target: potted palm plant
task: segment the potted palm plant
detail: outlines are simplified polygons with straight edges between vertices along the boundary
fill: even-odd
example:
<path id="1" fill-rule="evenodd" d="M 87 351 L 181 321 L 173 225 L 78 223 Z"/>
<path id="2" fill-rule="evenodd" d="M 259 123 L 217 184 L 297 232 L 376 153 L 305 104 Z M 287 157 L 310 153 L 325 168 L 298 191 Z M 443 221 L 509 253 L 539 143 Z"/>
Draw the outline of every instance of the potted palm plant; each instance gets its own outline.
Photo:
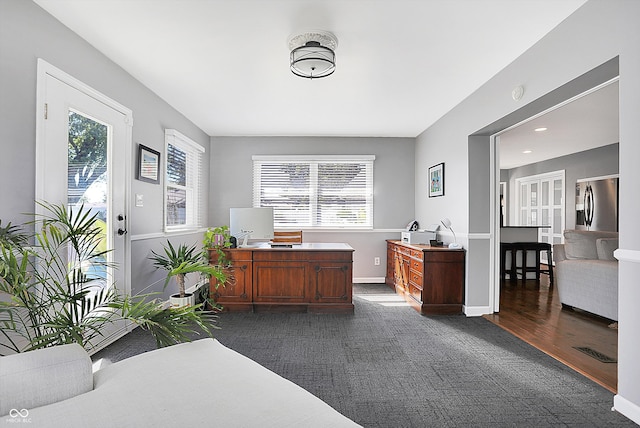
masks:
<path id="1" fill-rule="evenodd" d="M 161 268 L 167 270 L 167 277 L 165 281 L 165 288 L 174 276 L 178 285 L 178 293 L 170 296 L 171 305 L 175 307 L 190 306 L 195 305 L 195 297 L 193 293 L 186 293 L 185 283 L 186 275 L 190 273 L 199 273 L 207 278 L 215 277 L 219 281 L 223 282 L 227 279 L 223 268 L 217 265 L 212 265 L 202 251 L 197 250 L 196 245 L 189 246 L 185 244 L 181 244 L 176 247 L 167 239 L 167 243 L 164 247 L 164 254 L 158 254 L 153 250 L 150 258 L 156 268 Z"/>
<path id="2" fill-rule="evenodd" d="M 0 228 L 0 293 L 5 295 L 0 301 L 0 355 L 77 342 L 90 351 L 102 334 L 103 327 L 122 319 L 130 321 L 151 332 L 159 347 L 189 341 L 195 326 L 210 337 L 215 328 L 213 315 L 197 307 L 167 308 L 164 302 L 149 294 L 134 296 L 124 295 L 108 284 L 97 286 L 94 277 L 86 272 L 87 266 L 101 265 L 106 268 L 105 250 L 100 247 L 103 235 L 97 216 L 83 206 L 72 208 L 42 202 L 45 213 L 28 223 L 36 230 L 28 240 L 18 227 L 9 225 Z"/>

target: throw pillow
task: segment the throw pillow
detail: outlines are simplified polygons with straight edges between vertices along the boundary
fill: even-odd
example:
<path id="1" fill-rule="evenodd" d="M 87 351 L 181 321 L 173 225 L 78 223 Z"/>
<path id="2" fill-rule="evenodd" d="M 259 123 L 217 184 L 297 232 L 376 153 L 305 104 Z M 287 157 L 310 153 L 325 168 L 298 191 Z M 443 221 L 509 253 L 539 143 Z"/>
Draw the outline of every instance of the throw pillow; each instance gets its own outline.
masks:
<path id="1" fill-rule="evenodd" d="M 618 260 L 613 255 L 614 251 L 618 248 L 618 238 L 600 238 L 596 240 L 596 247 L 599 260 L 609 260 L 614 261 Z"/>

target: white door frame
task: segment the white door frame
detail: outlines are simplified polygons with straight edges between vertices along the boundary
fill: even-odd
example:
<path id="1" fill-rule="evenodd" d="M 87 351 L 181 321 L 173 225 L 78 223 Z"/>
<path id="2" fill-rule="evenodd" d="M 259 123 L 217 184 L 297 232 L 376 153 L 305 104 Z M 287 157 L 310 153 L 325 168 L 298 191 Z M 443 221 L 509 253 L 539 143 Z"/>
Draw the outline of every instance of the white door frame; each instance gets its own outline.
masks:
<path id="1" fill-rule="evenodd" d="M 131 110 L 115 101 L 47 62 L 39 58 L 37 64 L 37 91 L 36 114 L 36 147 L 42 147 L 46 140 L 46 125 L 47 107 L 45 103 L 46 97 L 46 82 L 48 77 L 52 77 L 114 110 L 123 116 L 125 127 L 124 143 L 126 148 L 124 155 L 124 203 L 123 208 L 125 219 L 130 219 L 131 167 L 131 153 L 132 137 L 133 115 Z M 124 262 L 120 264 L 119 270 L 123 271 L 122 279 L 124 283 L 118 288 L 127 294 L 131 294 L 131 239 L 129 233 L 118 239 L 123 239 Z M 45 192 L 43 183 L 45 159 L 44 150 L 36 150 L 36 186 L 35 193 L 36 201 L 44 200 Z M 117 332 L 107 339 L 113 341 L 132 330 L 132 325 L 128 324 L 124 330 Z M 110 343 L 105 340 L 100 342 L 96 348 L 91 351 L 94 352 Z M 36 213 L 41 214 L 43 209 L 40 205 L 36 203 Z"/>

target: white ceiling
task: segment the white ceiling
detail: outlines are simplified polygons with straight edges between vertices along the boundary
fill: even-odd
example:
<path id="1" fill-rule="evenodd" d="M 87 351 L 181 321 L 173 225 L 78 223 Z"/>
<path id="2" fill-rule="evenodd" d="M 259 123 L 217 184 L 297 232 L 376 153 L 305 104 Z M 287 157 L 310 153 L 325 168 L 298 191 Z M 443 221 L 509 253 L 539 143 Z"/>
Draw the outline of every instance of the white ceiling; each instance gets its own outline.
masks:
<path id="1" fill-rule="evenodd" d="M 415 137 L 511 62 L 583 4 L 585 0 L 71 0 L 33 0 L 165 100 L 211 136 L 375 136 Z M 337 70 L 332 76 L 312 81 L 295 76 L 289 71 L 287 39 L 291 34 L 310 29 L 330 31 L 338 37 Z"/>
<path id="2" fill-rule="evenodd" d="M 516 127 L 500 135 L 499 151 L 501 169 L 508 169 L 562 156 L 619 142 L 619 85 L 617 80 L 603 87 L 578 97 L 565 104 Z M 548 128 L 544 132 L 535 132 L 536 128 Z M 526 150 L 532 153 L 522 153 Z"/>

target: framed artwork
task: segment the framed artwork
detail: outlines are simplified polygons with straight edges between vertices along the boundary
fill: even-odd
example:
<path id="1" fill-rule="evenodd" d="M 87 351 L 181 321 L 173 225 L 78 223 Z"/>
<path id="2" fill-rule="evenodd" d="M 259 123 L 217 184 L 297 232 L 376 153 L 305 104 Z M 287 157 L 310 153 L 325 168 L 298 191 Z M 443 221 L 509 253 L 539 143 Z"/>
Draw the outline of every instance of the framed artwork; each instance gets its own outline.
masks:
<path id="1" fill-rule="evenodd" d="M 138 144 L 138 162 L 137 179 L 142 181 L 151 182 L 149 183 L 159 184 L 160 172 L 160 154 L 159 152 L 141 144 Z"/>
<path id="2" fill-rule="evenodd" d="M 436 197 L 444 195 L 444 163 L 439 163 L 429 168 L 428 173 L 428 179 L 429 197 Z"/>

